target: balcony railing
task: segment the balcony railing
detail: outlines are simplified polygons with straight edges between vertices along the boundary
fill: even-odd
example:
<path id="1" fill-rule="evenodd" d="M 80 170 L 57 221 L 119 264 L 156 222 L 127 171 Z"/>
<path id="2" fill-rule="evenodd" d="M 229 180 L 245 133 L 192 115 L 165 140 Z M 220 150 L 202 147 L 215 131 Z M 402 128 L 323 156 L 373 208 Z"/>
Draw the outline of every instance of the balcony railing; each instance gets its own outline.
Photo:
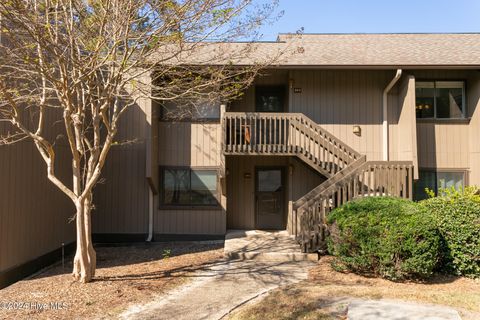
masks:
<path id="1" fill-rule="evenodd" d="M 325 175 L 330 176 L 341 170 L 359 158 L 360 154 L 312 121 L 304 115 L 299 113 L 235 113 L 229 112 L 224 114 L 223 125 L 224 145 L 223 150 L 226 155 L 245 155 L 252 154 L 275 155 L 297 155 Z"/>

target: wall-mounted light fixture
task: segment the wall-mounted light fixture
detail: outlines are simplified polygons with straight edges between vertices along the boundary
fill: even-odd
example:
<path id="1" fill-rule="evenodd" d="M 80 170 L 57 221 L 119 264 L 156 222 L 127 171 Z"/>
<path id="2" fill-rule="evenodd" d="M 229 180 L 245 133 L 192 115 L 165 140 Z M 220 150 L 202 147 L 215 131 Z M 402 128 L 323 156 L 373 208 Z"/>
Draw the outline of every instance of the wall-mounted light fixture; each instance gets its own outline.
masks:
<path id="1" fill-rule="evenodd" d="M 289 81 L 289 88 L 292 89 L 293 89 L 294 85 L 294 79 L 290 78 Z"/>
<path id="2" fill-rule="evenodd" d="M 289 170 L 289 174 L 292 175 L 293 175 L 294 169 L 294 165 L 292 164 L 290 164 L 288 168 Z"/>
<path id="3" fill-rule="evenodd" d="M 358 136 L 361 136 L 361 127 L 358 125 L 354 125 L 353 128 L 353 133 Z"/>
<path id="4" fill-rule="evenodd" d="M 244 173 L 244 179 L 250 179 L 251 177 L 251 173 Z"/>

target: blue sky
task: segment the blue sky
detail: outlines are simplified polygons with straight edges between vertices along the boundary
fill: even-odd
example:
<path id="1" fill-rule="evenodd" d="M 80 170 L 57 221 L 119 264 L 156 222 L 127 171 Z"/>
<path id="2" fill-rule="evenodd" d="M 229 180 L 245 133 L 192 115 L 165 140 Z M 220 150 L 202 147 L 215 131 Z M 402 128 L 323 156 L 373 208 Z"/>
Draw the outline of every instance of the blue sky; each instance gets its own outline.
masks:
<path id="1" fill-rule="evenodd" d="M 304 33 L 362 33 L 421 32 L 480 32 L 480 0 L 382 0 L 280 0 L 279 10 L 285 10 L 283 17 L 273 25 L 265 27 L 261 30 L 264 36 L 262 40 L 275 40 L 278 33 L 293 32 L 304 26 Z"/>

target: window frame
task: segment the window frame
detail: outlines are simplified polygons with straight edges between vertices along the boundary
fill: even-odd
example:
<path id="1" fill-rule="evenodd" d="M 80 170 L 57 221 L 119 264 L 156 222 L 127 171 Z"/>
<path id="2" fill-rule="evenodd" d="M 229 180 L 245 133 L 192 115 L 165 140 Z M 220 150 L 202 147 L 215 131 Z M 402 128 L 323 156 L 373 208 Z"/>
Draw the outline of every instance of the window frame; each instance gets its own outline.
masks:
<path id="1" fill-rule="evenodd" d="M 437 185 L 437 190 L 434 190 L 435 194 L 438 195 L 438 173 L 462 173 L 463 175 L 463 186 L 465 187 L 469 185 L 469 178 L 470 170 L 467 168 L 440 168 L 424 167 L 420 167 L 419 170 L 419 175 L 420 177 L 420 172 L 431 172 L 435 173 L 435 182 Z M 414 197 L 416 194 L 416 188 L 414 188 L 414 192 L 415 190 Z M 420 201 L 417 199 L 415 199 L 415 201 Z"/>
<path id="2" fill-rule="evenodd" d="M 221 203 L 220 172 L 220 168 L 217 166 L 212 167 L 200 166 L 190 167 L 192 166 L 159 166 L 160 185 L 159 204 L 159 209 L 162 210 L 218 210 L 222 208 Z M 201 204 L 169 204 L 165 203 L 165 191 L 164 186 L 165 170 L 188 170 L 190 173 L 190 184 L 191 182 L 191 175 L 192 171 L 211 171 L 215 172 L 216 176 L 216 189 L 214 194 L 213 194 L 217 204 L 212 205 L 208 204 L 203 205 Z M 189 192 L 192 191 L 190 186 Z"/>
<path id="3" fill-rule="evenodd" d="M 433 117 L 420 118 L 416 116 L 417 121 L 422 122 L 429 122 L 433 121 L 437 122 L 465 122 L 469 120 L 468 116 L 467 107 L 468 109 L 467 103 L 467 99 L 466 95 L 467 91 L 467 81 L 464 79 L 446 79 L 442 78 L 438 79 L 429 79 L 421 78 L 415 80 L 415 92 L 417 88 L 417 83 L 426 82 L 433 82 L 434 86 L 434 112 Z M 441 83 L 443 82 L 460 82 L 463 84 L 462 89 L 462 117 L 450 118 L 437 118 L 437 83 Z M 416 94 L 415 97 L 415 115 L 416 113 L 416 104 L 417 106 L 416 99 Z"/>

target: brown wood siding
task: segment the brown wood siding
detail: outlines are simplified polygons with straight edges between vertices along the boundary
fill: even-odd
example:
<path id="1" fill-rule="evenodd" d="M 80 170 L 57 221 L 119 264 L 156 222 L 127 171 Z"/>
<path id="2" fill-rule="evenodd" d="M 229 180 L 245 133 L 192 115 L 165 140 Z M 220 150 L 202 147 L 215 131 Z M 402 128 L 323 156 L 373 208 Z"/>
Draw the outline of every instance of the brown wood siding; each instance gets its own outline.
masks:
<path id="1" fill-rule="evenodd" d="M 216 167 L 220 165 L 221 157 L 221 127 L 219 123 L 203 123 L 181 122 L 159 122 L 159 133 L 158 164 L 164 166 L 195 166 Z"/>
<path id="2" fill-rule="evenodd" d="M 418 178 L 417 135 L 415 105 L 415 78 L 411 75 L 406 74 L 398 81 L 398 93 L 392 97 L 398 97 L 398 102 L 395 108 L 389 108 L 389 120 L 390 160 L 395 161 L 413 161 L 415 173 L 415 178 Z M 392 98 L 391 94 L 388 98 Z"/>
<path id="3" fill-rule="evenodd" d="M 418 141 L 419 163 L 420 168 L 461 168 L 465 169 L 470 167 L 469 156 L 469 141 L 468 137 L 469 131 L 469 126 L 464 124 L 446 124 L 424 123 L 417 123 Z"/>
<path id="4" fill-rule="evenodd" d="M 64 243 L 70 243 L 75 240 L 74 223 L 69 223 L 69 219 L 74 215 L 74 207 L 70 200 L 47 179 L 46 166 L 32 142 L 22 142 L 12 146 L 0 146 L 0 272 L 22 264 L 41 256 L 58 248 Z M 68 181 L 70 162 L 69 150 L 65 147 L 57 145 L 56 151 L 57 157 L 57 173 L 64 181 Z M 0 123 L 0 135 L 3 127 Z"/>
<path id="5" fill-rule="evenodd" d="M 158 210 L 155 216 L 154 234 L 182 234 L 191 235 L 195 234 L 216 235 L 223 235 L 226 231 L 226 216 L 223 210 L 200 210 L 189 209 L 185 210 Z"/>
<path id="6" fill-rule="evenodd" d="M 286 167 L 286 187 L 288 191 L 286 194 L 286 204 L 290 207 L 291 202 L 296 200 L 321 183 L 324 178 L 300 160 L 291 157 L 283 156 L 227 156 L 226 163 L 229 174 L 227 176 L 227 229 L 255 229 L 255 167 L 260 166 L 282 166 Z M 289 226 L 291 210 L 288 210 L 287 227 Z M 245 178 L 245 174 L 250 174 L 250 178 Z M 292 167 L 292 174 L 290 174 L 290 164 Z"/>
<path id="7" fill-rule="evenodd" d="M 469 184 L 480 186 L 480 72 L 476 72 L 471 72 L 470 75 L 467 89 L 468 105 L 468 114 L 471 118 L 469 129 L 470 164 Z"/>
<path id="8" fill-rule="evenodd" d="M 158 166 L 177 166 L 211 168 L 220 169 L 222 164 L 221 135 L 221 123 L 166 122 L 159 122 L 158 127 L 159 132 L 158 162 Z M 226 234 L 226 213 L 225 209 L 226 201 L 225 196 L 220 196 L 221 208 L 217 209 L 161 209 L 155 209 L 154 222 L 154 234 L 194 234 L 217 235 Z"/>
<path id="9" fill-rule="evenodd" d="M 394 75 L 394 71 L 342 70 L 313 70 L 309 71 L 297 70 L 291 72 L 294 88 L 301 88 L 302 93 L 291 93 L 290 112 L 300 112 L 306 115 L 361 154 L 365 154 L 368 160 L 382 160 L 382 96 L 383 90 Z M 353 125 L 359 125 L 361 129 L 361 137 L 353 133 Z M 389 110 L 396 109 L 396 99 L 389 99 Z"/>
<path id="10" fill-rule="evenodd" d="M 94 201 L 95 205 L 95 210 L 93 214 L 93 233 L 148 233 L 148 184 L 146 178 L 146 142 L 147 126 L 146 115 L 142 105 L 136 105 L 129 109 L 124 115 L 119 125 L 119 130 L 117 141 L 123 143 L 112 147 L 102 173 L 102 182 L 97 185 Z"/>
<path id="11" fill-rule="evenodd" d="M 289 176 L 288 183 L 289 192 L 288 205 L 288 211 L 287 230 L 291 233 L 293 233 L 293 229 L 292 204 L 303 196 L 326 180 L 326 178 L 315 171 L 301 160 L 294 157 L 291 157 L 289 162 L 292 167 L 292 172 Z"/>

